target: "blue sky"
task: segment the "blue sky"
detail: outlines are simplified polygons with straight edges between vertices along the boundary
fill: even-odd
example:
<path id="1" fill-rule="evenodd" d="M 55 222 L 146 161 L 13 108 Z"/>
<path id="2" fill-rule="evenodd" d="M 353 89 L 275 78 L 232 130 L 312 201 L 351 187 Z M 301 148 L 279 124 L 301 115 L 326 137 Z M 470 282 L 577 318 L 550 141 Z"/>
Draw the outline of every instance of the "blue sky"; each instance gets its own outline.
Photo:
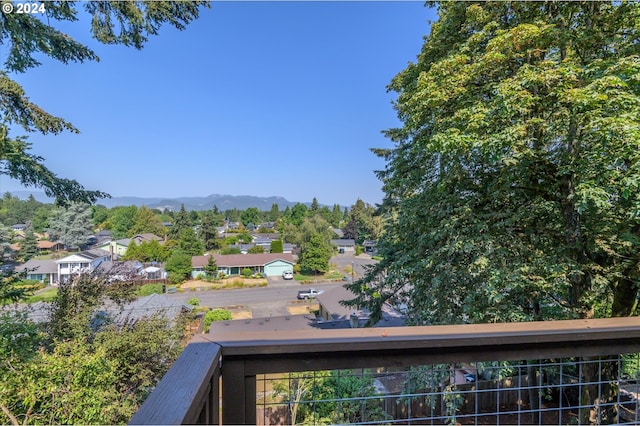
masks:
<path id="1" fill-rule="evenodd" d="M 30 135 L 34 153 L 45 158 L 47 166 L 61 176 L 75 179 L 90 189 L 98 189 L 116 196 L 173 197 L 218 194 L 268 196 L 277 195 L 292 201 L 310 201 L 315 196 L 321 204 L 351 205 L 359 198 L 371 204 L 380 202 L 383 195 L 374 171 L 385 166 L 368 148 L 392 146 L 380 131 L 400 124 L 391 103 L 395 95 L 386 91 L 387 84 L 410 62 L 414 62 L 436 13 L 419 2 L 264 2 L 214 2 L 211 9 L 203 9 L 200 18 L 181 32 L 166 26 L 141 49 L 102 45 L 91 39 L 87 20 L 62 26 L 71 36 L 89 45 L 98 55 L 101 62 L 65 65 L 43 58 L 43 65 L 16 76 L 32 100 L 50 112 L 71 121 L 82 133 L 53 136 Z M 0 192 L 21 189 L 4 175 L 0 181 Z"/>

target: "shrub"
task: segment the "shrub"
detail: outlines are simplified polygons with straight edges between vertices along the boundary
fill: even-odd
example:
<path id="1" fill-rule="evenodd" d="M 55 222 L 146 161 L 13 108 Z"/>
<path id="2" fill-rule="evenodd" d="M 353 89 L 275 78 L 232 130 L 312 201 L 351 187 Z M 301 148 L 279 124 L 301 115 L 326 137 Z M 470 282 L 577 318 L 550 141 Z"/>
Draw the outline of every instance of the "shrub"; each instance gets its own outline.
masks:
<path id="1" fill-rule="evenodd" d="M 242 275 L 246 278 L 250 278 L 252 274 L 252 270 L 249 268 L 246 268 L 242 269 Z"/>
<path id="2" fill-rule="evenodd" d="M 217 321 L 222 321 L 231 320 L 232 316 L 231 312 L 225 309 L 213 309 L 205 314 L 204 318 L 204 322 L 205 330 L 209 331 L 208 330 L 212 322 Z"/>
<path id="3" fill-rule="evenodd" d="M 148 296 L 155 293 L 156 294 L 162 294 L 163 292 L 163 285 L 158 283 L 156 284 L 147 284 L 142 286 L 136 291 L 136 295 L 141 297 Z"/>
<path id="4" fill-rule="evenodd" d="M 188 299 L 187 304 L 188 304 L 192 306 L 199 306 L 200 304 L 200 299 L 195 297 Z"/>

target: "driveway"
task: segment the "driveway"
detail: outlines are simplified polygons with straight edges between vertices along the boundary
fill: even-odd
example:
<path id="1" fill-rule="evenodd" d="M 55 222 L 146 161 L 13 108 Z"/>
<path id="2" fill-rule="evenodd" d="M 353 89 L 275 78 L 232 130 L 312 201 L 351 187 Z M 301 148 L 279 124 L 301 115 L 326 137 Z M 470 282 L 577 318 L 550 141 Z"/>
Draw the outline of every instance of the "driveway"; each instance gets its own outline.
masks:
<path id="1" fill-rule="evenodd" d="M 344 271 L 348 267 L 352 267 L 354 272 L 354 278 L 356 279 L 360 278 L 364 275 L 365 271 L 364 266 L 374 264 L 378 262 L 377 260 L 373 260 L 370 255 L 364 254 L 358 255 L 360 256 L 355 256 L 355 253 L 344 253 L 342 254 L 338 254 L 334 256 L 330 259 L 330 264 L 335 264 L 337 268 Z M 349 275 L 346 272 L 345 275 Z"/>

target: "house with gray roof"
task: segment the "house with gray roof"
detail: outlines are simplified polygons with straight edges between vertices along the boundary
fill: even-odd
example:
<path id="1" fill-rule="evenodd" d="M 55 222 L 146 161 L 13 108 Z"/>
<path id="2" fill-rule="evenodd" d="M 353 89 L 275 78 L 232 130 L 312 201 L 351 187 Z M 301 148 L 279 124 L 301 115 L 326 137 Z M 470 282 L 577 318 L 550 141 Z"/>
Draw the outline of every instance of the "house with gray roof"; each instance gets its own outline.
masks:
<path id="1" fill-rule="evenodd" d="M 54 285 L 58 283 L 58 266 L 54 260 L 41 260 L 31 259 L 25 263 L 16 267 L 15 270 L 18 272 L 26 272 L 26 278 L 30 280 L 35 280 L 48 283 Z"/>
<path id="2" fill-rule="evenodd" d="M 121 307 L 114 305 L 105 306 L 103 311 L 111 317 L 115 323 L 121 326 L 132 323 L 144 318 L 148 318 L 154 315 L 162 315 L 167 321 L 174 323 L 180 315 L 191 311 L 193 307 L 162 295 L 154 293 L 148 296 L 142 297 Z"/>
<path id="3" fill-rule="evenodd" d="M 107 251 L 99 249 L 91 249 L 76 253 L 75 253 L 55 261 L 58 268 L 58 281 L 61 283 L 69 281 L 74 275 L 84 273 L 91 273 L 103 262 L 111 259 L 111 253 Z"/>
<path id="4" fill-rule="evenodd" d="M 295 263 L 293 255 L 285 253 L 260 253 L 258 254 L 208 255 L 192 257 L 192 276 L 204 275 L 204 268 L 208 264 L 209 256 L 212 256 L 216 263 L 219 272 L 232 276 L 241 274 L 242 270 L 246 268 L 251 269 L 253 273 L 262 273 L 268 276 L 280 276 L 286 270 L 292 270 Z"/>

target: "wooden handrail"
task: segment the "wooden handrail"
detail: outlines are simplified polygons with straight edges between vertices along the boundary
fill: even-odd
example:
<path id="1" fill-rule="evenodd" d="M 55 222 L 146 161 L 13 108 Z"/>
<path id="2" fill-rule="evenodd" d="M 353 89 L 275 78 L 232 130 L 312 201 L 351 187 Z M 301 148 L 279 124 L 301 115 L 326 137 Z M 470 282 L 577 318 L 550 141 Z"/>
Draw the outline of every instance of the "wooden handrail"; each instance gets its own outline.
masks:
<path id="1" fill-rule="evenodd" d="M 132 420 L 132 424 L 218 423 L 217 410 L 205 418 L 200 413 L 207 411 L 202 404 L 217 405 L 217 401 L 203 402 L 203 387 L 210 382 L 217 390 L 217 363 L 222 354 L 222 415 L 224 424 L 255 424 L 255 379 L 257 374 L 318 370 L 417 365 L 498 360 L 525 360 L 558 357 L 580 357 L 640 352 L 640 317 L 603 319 L 513 323 L 327 330 L 299 330 L 223 333 L 200 335 L 190 344 Z"/>
<path id="2" fill-rule="evenodd" d="M 194 337 L 142 406 L 131 420 L 130 424 L 164 425 L 193 424 L 219 424 L 219 380 L 220 374 L 219 365 L 221 353 L 220 346 L 205 339 L 199 335 Z"/>

